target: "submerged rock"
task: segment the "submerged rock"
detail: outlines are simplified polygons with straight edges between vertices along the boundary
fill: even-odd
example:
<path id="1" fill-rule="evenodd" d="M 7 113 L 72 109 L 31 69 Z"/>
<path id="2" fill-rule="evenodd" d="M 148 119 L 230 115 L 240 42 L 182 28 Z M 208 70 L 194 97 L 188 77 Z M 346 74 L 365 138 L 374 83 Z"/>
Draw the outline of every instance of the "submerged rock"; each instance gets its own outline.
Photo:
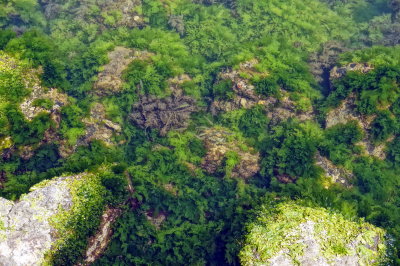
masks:
<path id="1" fill-rule="evenodd" d="M 67 157 L 73 153 L 79 146 L 87 146 L 91 141 L 95 140 L 99 140 L 103 142 L 108 146 L 112 146 L 116 144 L 113 140 L 113 136 L 119 135 L 123 129 L 119 124 L 107 119 L 105 110 L 104 106 L 100 103 L 95 103 L 91 108 L 90 115 L 82 120 L 85 125 L 85 131 L 82 137 L 80 137 L 74 145 L 69 145 L 66 140 L 61 141 L 61 145 L 59 149 L 59 152 L 62 157 Z"/>
<path id="2" fill-rule="evenodd" d="M 352 172 L 341 167 L 339 167 L 333 164 L 330 160 L 323 156 L 318 152 L 317 152 L 315 157 L 316 163 L 316 165 L 321 167 L 324 171 L 326 176 L 330 178 L 331 182 L 340 184 L 346 187 L 352 187 L 351 182 L 351 181 L 354 177 L 353 173 Z"/>
<path id="3" fill-rule="evenodd" d="M 60 251 L 70 251 L 77 246 L 74 241 L 86 241 L 85 236 L 90 235 L 95 229 L 94 219 L 101 219 L 101 214 L 104 209 L 105 202 L 104 197 L 106 191 L 101 182 L 100 176 L 88 173 L 82 173 L 77 175 L 60 177 L 50 180 L 46 180 L 31 188 L 31 192 L 21 197 L 19 201 L 15 202 L 0 198 L 0 266 L 9 266 L 53 265 Z M 117 211 L 117 216 L 121 213 Z"/>
<path id="4" fill-rule="evenodd" d="M 356 103 L 357 98 L 355 94 L 351 94 L 351 95 L 341 102 L 339 106 L 329 111 L 326 117 L 326 128 L 329 128 L 339 124 L 345 124 L 351 121 L 356 121 L 364 133 L 364 137 L 361 141 L 356 144 L 362 147 L 364 151 L 365 155 L 373 156 L 383 160 L 386 158 L 386 153 L 385 149 L 387 145 L 387 143 L 393 140 L 393 136 L 390 137 L 382 143 L 377 145 L 372 142 L 370 136 L 369 132 L 376 115 L 363 115 L 356 111 Z"/>
<path id="5" fill-rule="evenodd" d="M 69 182 L 74 179 L 82 178 L 84 175 L 61 177 L 48 182 L 43 186 L 33 187 L 31 192 L 23 196 L 17 203 L 0 198 L 0 265 L 5 266 L 32 265 L 40 265 L 44 258 L 45 253 L 51 249 L 52 244 L 57 240 L 53 237 L 54 229 L 50 222 L 50 218 L 55 215 L 61 210 L 67 210 L 71 207 L 73 202 L 69 187 Z"/>
<path id="6" fill-rule="evenodd" d="M 150 57 L 151 53 L 144 51 L 140 51 L 123 47 L 118 46 L 112 51 L 108 54 L 109 62 L 108 64 L 104 65 L 103 70 L 98 75 L 98 79 L 94 85 L 94 93 L 100 96 L 104 96 L 111 95 L 117 93 L 121 91 L 123 82 L 122 77 L 123 72 L 133 60 L 144 60 Z"/>
<path id="7" fill-rule="evenodd" d="M 97 260 L 104 252 L 107 248 L 113 234 L 113 229 L 112 227 L 115 221 L 121 216 L 122 212 L 121 208 L 108 208 L 103 214 L 101 218 L 101 222 L 99 228 L 97 232 L 94 236 L 89 239 L 89 244 L 86 250 L 85 256 L 84 263 L 79 265 L 89 265 Z"/>
<path id="8" fill-rule="evenodd" d="M 171 129 L 186 129 L 189 123 L 190 115 L 198 110 L 195 99 L 188 96 L 182 95 L 182 90 L 175 90 L 172 95 L 165 98 L 158 98 L 154 96 L 147 95 L 141 96 L 138 102 L 133 105 L 133 112 L 130 117 L 133 122 L 142 128 L 146 129 L 147 128 L 160 129 L 160 136 L 165 136 Z"/>
<path id="9" fill-rule="evenodd" d="M 251 84 L 251 78 L 255 76 L 263 77 L 267 77 L 269 73 L 264 73 L 258 72 L 255 66 L 258 64 L 258 60 L 254 59 L 253 60 L 240 64 L 238 70 L 227 69 L 219 74 L 219 81 L 228 80 L 232 82 L 232 89 L 231 87 L 232 96 L 228 99 L 217 99 L 213 100 L 210 106 L 210 111 L 213 115 L 217 115 L 223 112 L 228 112 L 240 109 L 249 109 L 257 105 L 261 105 L 266 110 L 268 118 L 270 118 L 272 123 L 276 124 L 289 118 L 296 117 L 298 120 L 303 121 L 313 119 L 314 115 L 312 108 L 308 110 L 299 110 L 295 102 L 290 99 L 290 93 L 282 89 L 279 90 L 280 98 L 269 96 L 267 97 L 256 92 L 254 85 Z"/>
<path id="10" fill-rule="evenodd" d="M 73 6 L 67 3 L 70 3 L 56 0 L 41 0 L 40 3 L 45 16 L 48 19 L 55 19 L 67 16 L 68 20 L 73 21 L 78 21 L 78 24 L 84 23 L 87 24 L 93 24 L 98 26 L 99 30 L 103 31 L 110 28 L 124 27 L 131 28 L 144 26 L 145 24 L 143 17 L 140 12 L 141 8 L 141 1 L 137 0 L 117 0 L 113 1 L 93 0 L 92 1 L 82 0 L 75 1 Z"/>
<path id="11" fill-rule="evenodd" d="M 273 210 L 264 205 L 260 210 L 258 218 L 249 224 L 249 231 L 239 256 L 242 265 L 268 265 L 281 266 L 304 265 L 326 265 L 349 266 L 377 264 L 384 259 L 386 251 L 385 238 L 384 240 L 385 231 L 362 221 L 354 221 L 346 220 L 342 215 L 329 212 L 323 208 L 304 207 L 294 202 L 279 203 Z"/>
<path id="12" fill-rule="evenodd" d="M 367 73 L 375 68 L 371 65 L 367 63 L 351 63 L 347 65 L 342 67 L 335 67 L 331 70 L 330 74 L 330 78 L 331 82 L 332 80 L 340 78 L 346 75 L 348 72 L 353 71 L 357 71 L 363 73 Z"/>
<path id="13" fill-rule="evenodd" d="M 68 95 L 61 93 L 55 88 L 47 88 L 41 85 L 40 75 L 44 72 L 41 68 L 36 69 L 28 69 L 24 75 L 24 84 L 26 88 L 30 90 L 29 96 L 24 99 L 20 106 L 21 111 L 24 115 L 26 119 L 30 121 L 36 116 L 40 113 L 44 112 L 47 113 L 54 113 L 59 112 L 62 106 L 68 104 Z"/>
<path id="14" fill-rule="evenodd" d="M 227 130 L 222 128 L 211 128 L 205 130 L 200 136 L 204 142 L 207 152 L 202 162 L 201 166 L 208 174 L 214 174 L 218 172 L 223 165 L 229 155 L 235 156 L 237 161 L 230 173 L 224 173 L 234 177 L 242 178 L 246 179 L 251 177 L 258 173 L 260 169 L 259 161 L 260 159 L 260 154 L 250 147 L 248 147 Z"/>
<path id="15" fill-rule="evenodd" d="M 222 100 L 218 99 L 213 101 L 210 107 L 210 110 L 213 115 L 215 115 L 221 112 L 227 112 L 235 110 L 242 108 L 249 109 L 256 105 L 270 106 L 276 103 L 276 99 L 272 97 L 264 97 L 256 93 L 255 88 L 251 83 L 249 79 L 242 77 L 241 73 L 245 73 L 246 77 L 251 77 L 255 75 L 260 75 L 265 76 L 268 74 L 259 72 L 255 69 L 255 65 L 259 62 L 255 59 L 252 60 L 239 65 L 239 70 L 228 69 L 224 71 L 219 74 L 219 80 L 230 80 L 232 83 L 232 90 L 233 94 L 232 99 Z"/>

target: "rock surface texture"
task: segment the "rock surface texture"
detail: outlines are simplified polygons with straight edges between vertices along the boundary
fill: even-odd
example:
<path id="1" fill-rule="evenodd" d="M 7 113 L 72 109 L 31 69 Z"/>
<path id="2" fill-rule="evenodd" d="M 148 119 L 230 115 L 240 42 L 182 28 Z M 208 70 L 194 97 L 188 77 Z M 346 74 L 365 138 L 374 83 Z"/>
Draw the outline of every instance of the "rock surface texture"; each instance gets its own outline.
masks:
<path id="1" fill-rule="evenodd" d="M 37 115 L 42 112 L 50 113 L 54 113 L 59 112 L 62 106 L 66 105 L 68 102 L 68 97 L 65 93 L 60 93 L 57 89 L 53 88 L 48 89 L 41 86 L 39 75 L 43 72 L 39 69 L 32 69 L 25 75 L 30 77 L 26 82 L 25 86 L 28 88 L 31 88 L 31 93 L 20 105 L 21 110 L 24 115 L 26 119 L 31 120 Z M 51 105 L 49 108 L 45 108 L 34 103 L 41 100 L 51 101 Z"/>
<path id="2" fill-rule="evenodd" d="M 99 140 L 103 142 L 108 146 L 112 146 L 116 144 L 113 140 L 113 136 L 119 135 L 122 130 L 121 126 L 117 123 L 113 122 L 106 117 L 106 113 L 105 109 L 103 105 L 99 103 L 95 103 L 91 108 L 90 115 L 82 120 L 85 125 L 85 131 L 84 135 L 77 140 L 77 143 L 71 146 L 64 140 L 63 140 L 59 150 L 61 157 L 67 157 L 72 154 L 76 150 L 78 146 L 84 146 L 88 145 L 91 141 L 95 140 Z"/>
<path id="3" fill-rule="evenodd" d="M 92 263 L 101 256 L 108 246 L 108 245 L 111 240 L 112 235 L 113 231 L 112 225 L 122 213 L 122 210 L 118 208 L 109 208 L 102 214 L 101 222 L 99 228 L 97 232 L 94 236 L 89 239 L 89 244 L 86 251 L 84 263 L 83 265 L 87 265 Z"/>
<path id="4" fill-rule="evenodd" d="M 363 73 L 367 73 L 375 68 L 372 66 L 366 63 L 363 64 L 359 63 L 351 63 L 347 65 L 342 67 L 335 67 L 331 70 L 330 75 L 330 79 L 332 80 L 340 78 L 344 76 L 349 72 L 352 71 L 357 71 Z"/>
<path id="5" fill-rule="evenodd" d="M 383 160 L 386 158 L 386 154 L 385 149 L 387 143 L 393 140 L 393 135 L 389 138 L 383 143 L 376 145 L 372 142 L 369 133 L 372 123 L 376 117 L 376 115 L 363 115 L 356 111 L 356 106 L 357 96 L 354 94 L 350 94 L 346 99 L 342 101 L 340 105 L 336 108 L 330 110 L 326 117 L 326 128 L 329 128 L 339 124 L 345 124 L 351 121 L 356 121 L 364 133 L 364 138 L 356 144 L 363 147 L 366 155 L 373 156 Z M 369 68 L 363 71 L 369 71 Z M 336 74 L 333 75 L 336 77 Z"/>
<path id="6" fill-rule="evenodd" d="M 49 181 L 43 186 L 32 188 L 30 193 L 23 196 L 17 203 L 0 198 L 0 266 L 40 265 L 44 258 L 44 254 L 51 249 L 52 244 L 56 240 L 53 236 L 54 230 L 51 225 L 50 218 L 58 213 L 61 209 L 68 210 L 72 205 L 72 197 L 69 190 L 69 182 L 74 179 L 81 178 L 81 175 L 62 177 Z"/>

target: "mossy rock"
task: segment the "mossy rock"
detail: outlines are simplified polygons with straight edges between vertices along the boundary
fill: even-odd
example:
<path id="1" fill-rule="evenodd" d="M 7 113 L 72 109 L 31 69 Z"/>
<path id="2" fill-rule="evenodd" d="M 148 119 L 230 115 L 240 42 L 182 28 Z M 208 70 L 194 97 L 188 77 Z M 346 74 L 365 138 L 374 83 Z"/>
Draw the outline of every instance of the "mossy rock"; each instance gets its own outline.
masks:
<path id="1" fill-rule="evenodd" d="M 336 213 L 332 213 L 323 208 L 304 207 L 295 202 L 279 203 L 274 209 L 263 205 L 257 219 L 248 224 L 248 233 L 243 247 L 239 255 L 241 263 L 245 265 L 349 265 L 378 265 L 384 258 L 386 251 L 384 240 L 385 231 L 361 220 L 351 221 Z"/>
<path id="2" fill-rule="evenodd" d="M 75 175 L 59 177 L 41 182 L 32 188 L 30 193 L 22 196 L 17 203 L 0 198 L 0 265 L 11 265 L 69 265 L 70 261 L 65 251 L 73 252 L 74 258 L 78 258 L 86 244 L 87 238 L 98 226 L 101 215 L 104 209 L 106 188 L 102 186 L 99 175 L 88 173 L 84 173 Z M 66 258 L 65 263 L 55 263 L 61 261 Z"/>

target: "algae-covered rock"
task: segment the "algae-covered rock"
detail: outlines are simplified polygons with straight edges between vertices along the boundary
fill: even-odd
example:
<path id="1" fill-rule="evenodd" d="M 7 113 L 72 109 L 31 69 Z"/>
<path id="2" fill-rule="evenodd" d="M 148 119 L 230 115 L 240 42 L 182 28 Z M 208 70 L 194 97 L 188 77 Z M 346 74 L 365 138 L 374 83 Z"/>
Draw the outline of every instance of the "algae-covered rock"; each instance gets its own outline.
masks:
<path id="1" fill-rule="evenodd" d="M 316 165 L 320 167 L 324 170 L 325 175 L 330 179 L 330 182 L 340 184 L 344 186 L 344 187 L 351 188 L 352 186 L 350 181 L 354 178 L 354 174 L 350 171 L 342 167 L 337 166 L 331 161 L 329 159 L 317 152 L 315 156 Z"/>
<path id="2" fill-rule="evenodd" d="M 356 103 L 358 97 L 354 92 L 341 102 L 339 106 L 331 110 L 327 113 L 326 120 L 326 128 L 330 128 L 335 126 L 339 124 L 346 124 L 355 120 L 364 133 L 364 137 L 361 141 L 356 144 L 363 148 L 365 155 L 374 156 L 382 160 L 386 159 L 386 151 L 385 151 L 387 143 L 393 140 L 393 136 L 391 136 L 382 143 L 378 144 L 374 143 L 372 140 L 369 132 L 373 126 L 373 122 L 376 117 L 376 114 L 369 115 L 365 115 L 357 112 Z"/>
<path id="3" fill-rule="evenodd" d="M 103 71 L 99 72 L 98 79 L 94 85 L 94 91 L 96 95 L 103 96 L 112 95 L 118 93 L 122 90 L 122 83 L 123 85 L 122 74 L 123 72 L 133 60 L 145 60 L 149 58 L 152 54 L 146 51 L 141 51 L 118 46 L 112 51 L 108 53 L 109 63 L 103 66 Z"/>
<path id="4" fill-rule="evenodd" d="M 141 96 L 138 102 L 133 105 L 133 111 L 130 117 L 133 122 L 140 127 L 145 129 L 150 128 L 158 129 L 161 136 L 165 136 L 170 130 L 183 130 L 188 127 L 191 114 L 198 110 L 195 99 L 189 96 L 183 95 L 182 90 L 174 90 L 172 95 L 165 98 L 160 98 L 150 95 L 145 95 Z"/>
<path id="5" fill-rule="evenodd" d="M 94 103 L 91 107 L 89 117 L 84 118 L 82 121 L 85 125 L 85 129 L 80 137 L 76 141 L 76 143 L 70 143 L 66 140 L 62 140 L 59 150 L 60 155 L 65 158 L 69 156 L 74 153 L 79 146 L 87 146 L 90 142 L 94 140 L 98 140 L 102 141 L 105 145 L 109 146 L 113 146 L 116 144 L 113 139 L 114 136 L 120 135 L 122 129 L 120 125 L 108 119 L 106 115 L 106 111 L 104 105 L 100 103 Z"/>
<path id="6" fill-rule="evenodd" d="M 100 182 L 95 175 L 83 173 L 78 175 L 61 177 L 55 179 L 42 182 L 32 188 L 30 193 L 24 195 L 17 203 L 0 198 L 0 266 L 7 266 L 30 265 L 39 265 L 43 264 L 45 260 L 50 261 L 52 256 L 51 252 L 61 249 L 64 243 L 77 232 L 73 229 L 74 220 L 78 217 L 89 218 L 94 219 L 87 210 L 89 202 L 97 205 L 102 210 L 101 203 L 103 199 Z"/>
<path id="7" fill-rule="evenodd" d="M 251 177 L 258 173 L 260 169 L 260 154 L 252 148 L 248 146 L 230 131 L 223 128 L 210 128 L 203 131 L 200 136 L 205 145 L 207 152 L 202 162 L 201 166 L 208 174 L 215 174 L 225 163 L 225 174 L 234 177 L 242 178 L 246 179 Z"/>
<path id="8" fill-rule="evenodd" d="M 243 265 L 329 265 L 377 265 L 384 257 L 386 250 L 384 239 L 384 230 L 362 221 L 349 221 L 339 214 L 329 212 L 323 208 L 304 207 L 294 202 L 279 203 L 273 210 L 263 205 L 256 220 L 251 222 L 248 227 L 248 234 L 239 256 Z"/>

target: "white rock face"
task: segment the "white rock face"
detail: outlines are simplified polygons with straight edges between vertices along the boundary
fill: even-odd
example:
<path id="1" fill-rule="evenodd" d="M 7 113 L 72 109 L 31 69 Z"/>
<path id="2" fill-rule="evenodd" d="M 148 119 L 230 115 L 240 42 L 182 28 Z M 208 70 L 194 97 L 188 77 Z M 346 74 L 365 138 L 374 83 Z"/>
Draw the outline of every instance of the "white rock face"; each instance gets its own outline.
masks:
<path id="1" fill-rule="evenodd" d="M 28 194 L 24 196 L 17 203 L 0 198 L 0 266 L 11 266 L 40 265 L 46 252 L 50 249 L 52 244 L 55 240 L 51 233 L 55 230 L 51 226 L 49 222 L 50 217 L 63 209 L 69 209 L 72 204 L 72 198 L 68 186 L 68 181 L 77 178 L 77 176 L 71 176 L 67 177 L 63 177 L 50 181 L 43 187 L 37 188 Z"/>

